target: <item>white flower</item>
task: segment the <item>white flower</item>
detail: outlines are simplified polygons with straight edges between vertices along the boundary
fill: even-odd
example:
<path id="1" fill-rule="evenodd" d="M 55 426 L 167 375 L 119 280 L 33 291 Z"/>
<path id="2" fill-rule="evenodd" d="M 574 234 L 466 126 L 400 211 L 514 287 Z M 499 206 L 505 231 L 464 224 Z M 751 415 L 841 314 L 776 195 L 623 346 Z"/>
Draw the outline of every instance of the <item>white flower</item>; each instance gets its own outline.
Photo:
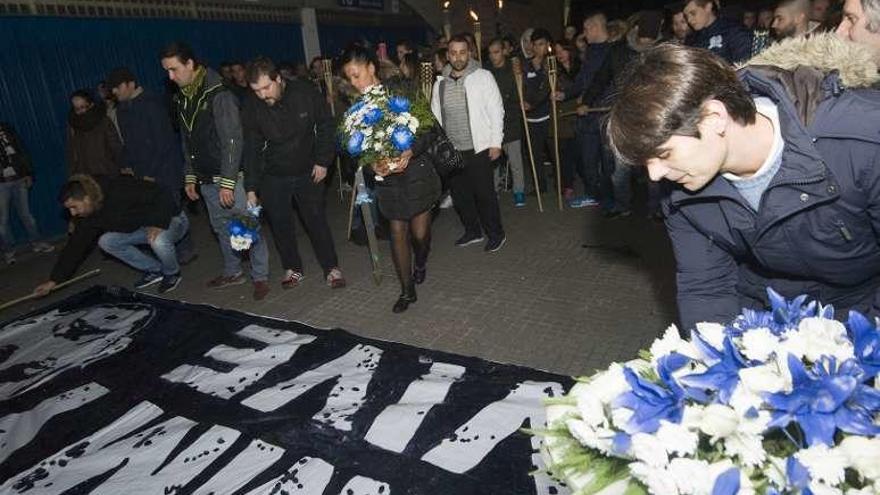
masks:
<path id="1" fill-rule="evenodd" d="M 395 123 L 399 125 L 403 126 L 408 124 L 408 118 L 404 115 L 398 115 L 395 119 Z"/>
<path id="2" fill-rule="evenodd" d="M 662 467 L 657 467 L 641 462 L 629 463 L 629 470 L 632 475 L 648 487 L 649 492 L 653 494 L 676 495 L 680 493 L 676 484 L 675 476 L 666 469 Z"/>
<path id="3" fill-rule="evenodd" d="M 811 481 L 809 487 L 811 491 L 814 495 L 843 495 L 843 491 L 841 489 L 824 484 L 820 482 L 815 481 Z"/>
<path id="4" fill-rule="evenodd" d="M 742 369 L 738 373 L 740 380 L 740 386 L 744 387 L 749 391 L 755 393 L 776 393 L 784 391 L 790 391 L 792 384 L 787 365 L 781 368 L 777 359 L 766 364 Z"/>
<path id="5" fill-rule="evenodd" d="M 680 456 L 689 456 L 694 454 L 697 450 L 699 438 L 698 435 L 682 425 L 669 422 L 665 420 L 661 420 L 656 436 L 665 447 L 666 451 L 671 455 L 676 453 Z"/>
<path id="6" fill-rule="evenodd" d="M 768 328 L 759 328 L 745 332 L 742 337 L 742 353 L 747 359 L 765 362 L 776 350 L 779 343 L 779 338 L 774 335 Z"/>
<path id="7" fill-rule="evenodd" d="M 622 430 L 635 412 L 631 410 L 626 408 L 617 408 L 612 410 L 611 414 L 612 420 L 612 424 L 617 428 Z"/>
<path id="8" fill-rule="evenodd" d="M 572 419 L 568 419 L 565 423 L 568 430 L 574 438 L 580 442 L 584 446 L 598 450 L 610 456 L 615 432 L 612 430 L 604 428 L 595 428 L 582 421 Z"/>
<path id="9" fill-rule="evenodd" d="M 621 394 L 630 390 L 630 386 L 626 380 L 623 366 L 618 363 L 612 363 L 607 370 L 594 376 L 589 382 L 590 392 L 596 395 L 602 403 L 608 404 L 615 399 Z"/>
<path id="10" fill-rule="evenodd" d="M 739 414 L 731 407 L 718 404 L 711 404 L 705 408 L 702 420 L 700 424 L 700 430 L 711 437 L 715 440 L 727 437 L 736 432 L 739 422 Z"/>
<path id="11" fill-rule="evenodd" d="M 594 395 L 589 394 L 584 394 L 577 397 L 577 407 L 583 421 L 593 427 L 603 425 L 607 425 L 607 420 L 602 402 Z"/>
<path id="12" fill-rule="evenodd" d="M 416 129 L 420 125 L 420 121 L 415 116 L 409 115 L 408 124 L 411 127 L 415 127 Z"/>
<path id="13" fill-rule="evenodd" d="M 751 409 L 759 409 L 763 402 L 762 396 L 752 391 L 741 381 L 736 387 L 729 400 L 729 406 L 731 407 L 741 416 Z"/>
<path id="14" fill-rule="evenodd" d="M 717 323 L 701 322 L 696 324 L 696 330 L 706 342 L 717 350 L 723 350 L 723 343 L 726 337 L 725 326 Z"/>
<path id="15" fill-rule="evenodd" d="M 847 460 L 849 466 L 856 469 L 862 476 L 876 481 L 880 481 L 880 437 L 875 437 L 871 438 L 859 436 L 847 436 L 840 444 L 836 450 L 843 454 Z"/>
<path id="16" fill-rule="evenodd" d="M 782 458 L 768 455 L 767 458 L 767 464 L 763 471 L 765 475 L 778 490 L 784 489 L 787 483 L 787 477 L 786 473 L 787 467 L 787 460 Z"/>
<path id="17" fill-rule="evenodd" d="M 382 143 L 377 141 L 377 142 L 374 143 L 373 147 L 376 152 L 377 150 L 377 152 L 382 150 Z"/>
<path id="18" fill-rule="evenodd" d="M 376 139 L 380 140 L 385 138 L 386 135 L 385 131 L 380 130 L 378 131 L 377 131 L 375 135 Z"/>
<path id="19" fill-rule="evenodd" d="M 708 476 L 710 480 L 709 484 L 710 488 L 710 493 L 716 482 L 718 477 L 726 472 L 730 469 L 736 466 L 729 460 L 723 460 L 710 465 L 708 469 Z M 738 495 L 752 495 L 755 493 L 754 488 L 745 470 L 740 469 L 740 487 Z"/>
<path id="20" fill-rule="evenodd" d="M 861 489 L 857 489 L 851 488 L 846 491 L 846 495 L 880 495 L 880 487 L 873 485 L 867 485 Z"/>
<path id="21" fill-rule="evenodd" d="M 670 325 L 666 330 L 661 338 L 655 340 L 652 344 L 649 350 L 651 355 L 651 363 L 656 366 L 659 359 L 674 352 L 696 359 L 700 357 L 692 343 L 685 340 L 680 337 L 678 329 L 675 325 Z"/>
<path id="22" fill-rule="evenodd" d="M 704 406 L 693 404 L 695 405 L 686 405 L 684 408 L 681 424 L 689 429 L 698 430 L 704 415 Z"/>
<path id="23" fill-rule="evenodd" d="M 780 345 L 781 354 L 790 353 L 799 358 L 805 358 L 815 363 L 823 356 L 836 357 L 840 362 L 854 357 L 853 345 L 846 335 L 846 330 L 843 324 L 835 320 L 820 318 L 804 318 L 796 330 L 789 330 L 783 335 L 784 339 Z"/>
<path id="24" fill-rule="evenodd" d="M 644 433 L 637 433 L 631 437 L 631 452 L 635 458 L 653 467 L 662 467 L 668 464 L 669 460 L 665 446 L 656 436 Z"/>
<path id="25" fill-rule="evenodd" d="M 373 128 L 371 127 L 367 127 L 362 131 L 365 137 L 367 137 L 372 136 L 373 132 Z"/>
<path id="26" fill-rule="evenodd" d="M 767 455 L 763 445 L 763 437 L 758 434 L 736 433 L 724 439 L 724 448 L 726 453 L 730 456 L 737 456 L 745 466 L 760 466 L 766 459 Z"/>
<path id="27" fill-rule="evenodd" d="M 712 487 L 709 483 L 708 472 L 709 463 L 705 461 L 685 458 L 675 458 L 670 463 L 667 469 L 672 476 L 679 491 L 683 495 L 696 495 L 707 494 L 711 492 Z"/>
<path id="28" fill-rule="evenodd" d="M 796 459 L 807 469 L 812 480 L 821 482 L 832 486 L 836 486 L 844 481 L 844 472 L 848 464 L 848 457 L 838 449 L 832 449 L 823 444 L 818 444 L 801 450 L 795 454 Z"/>

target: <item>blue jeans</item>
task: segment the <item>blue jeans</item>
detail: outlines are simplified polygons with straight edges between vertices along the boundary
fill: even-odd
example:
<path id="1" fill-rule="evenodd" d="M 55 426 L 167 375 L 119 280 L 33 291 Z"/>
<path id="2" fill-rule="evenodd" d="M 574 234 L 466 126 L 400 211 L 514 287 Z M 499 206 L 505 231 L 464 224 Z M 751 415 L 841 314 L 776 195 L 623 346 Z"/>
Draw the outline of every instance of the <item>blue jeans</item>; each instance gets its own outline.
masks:
<path id="1" fill-rule="evenodd" d="M 166 276 L 175 275 L 179 272 L 179 266 L 176 254 L 175 245 L 188 231 L 189 223 L 186 213 L 182 212 L 177 216 L 172 218 L 168 228 L 162 231 L 152 243 L 147 240 L 147 227 L 142 227 L 130 233 L 118 232 L 106 232 L 99 238 L 98 243 L 102 250 L 140 271 L 150 273 L 161 273 Z M 150 256 L 140 249 L 141 245 L 149 245 L 155 256 Z"/>
<path id="2" fill-rule="evenodd" d="M 213 231 L 217 235 L 224 263 L 223 276 L 230 277 L 242 272 L 240 255 L 232 247 L 229 239 L 228 224 L 235 214 L 245 214 L 247 198 L 243 187 L 239 182 L 234 189 L 234 207 L 226 208 L 220 205 L 219 194 L 220 187 L 215 184 L 200 184 L 200 191 L 205 201 Z M 254 281 L 267 281 L 269 272 L 268 261 L 268 251 L 265 240 L 265 236 L 261 236 L 260 240 L 252 245 L 250 252 L 251 276 Z"/>
<path id="3" fill-rule="evenodd" d="M 36 222 L 29 209 L 28 196 L 28 189 L 24 179 L 21 179 L 9 182 L 0 182 L 0 251 L 10 250 L 14 243 L 9 224 L 10 207 L 14 206 L 21 222 L 25 228 L 30 241 L 38 240 L 39 236 Z"/>

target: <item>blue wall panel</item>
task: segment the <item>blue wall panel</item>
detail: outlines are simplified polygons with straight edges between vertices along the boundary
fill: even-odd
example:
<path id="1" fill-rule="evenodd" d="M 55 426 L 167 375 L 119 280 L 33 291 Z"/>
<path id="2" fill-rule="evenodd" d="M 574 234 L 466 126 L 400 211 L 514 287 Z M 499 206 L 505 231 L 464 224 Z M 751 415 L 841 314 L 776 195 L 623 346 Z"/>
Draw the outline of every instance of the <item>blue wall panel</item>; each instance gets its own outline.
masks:
<path id="1" fill-rule="evenodd" d="M 222 59 L 246 60 L 260 54 L 279 60 L 304 60 L 300 25 L 268 23 L 248 23 L 159 19 L 84 19 L 41 17 L 0 17 L 0 119 L 13 125 L 30 151 L 35 167 L 35 184 L 31 196 L 32 211 L 45 235 L 62 233 L 67 223 L 55 198 L 66 177 L 66 165 L 63 152 L 69 93 L 81 87 L 92 88 L 115 66 L 129 66 L 144 86 L 158 92 L 164 92 L 165 78 L 157 57 L 162 45 L 180 39 L 192 45 L 199 57 L 215 68 Z"/>

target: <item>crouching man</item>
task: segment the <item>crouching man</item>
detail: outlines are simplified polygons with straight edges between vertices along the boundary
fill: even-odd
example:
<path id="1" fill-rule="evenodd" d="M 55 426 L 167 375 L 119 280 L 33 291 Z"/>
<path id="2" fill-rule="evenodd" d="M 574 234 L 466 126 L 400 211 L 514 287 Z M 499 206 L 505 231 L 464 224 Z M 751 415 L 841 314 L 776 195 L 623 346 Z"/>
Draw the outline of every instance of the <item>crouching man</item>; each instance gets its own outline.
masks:
<path id="1" fill-rule="evenodd" d="M 175 289 L 181 280 L 174 244 L 188 231 L 187 217 L 176 212 L 172 198 L 155 183 L 131 177 L 121 176 L 112 178 L 75 175 L 62 187 L 59 199 L 75 221 L 75 228 L 58 258 L 48 281 L 38 286 L 34 292 L 39 295 L 46 295 L 58 284 L 70 278 L 97 243 L 102 250 L 141 272 L 143 276 L 133 285 L 137 289 L 142 289 L 159 283 L 158 293 L 166 293 Z M 149 246 L 152 256 L 139 249 L 144 245 Z"/>
<path id="2" fill-rule="evenodd" d="M 613 149 L 624 162 L 646 166 L 652 181 L 669 180 L 675 187 L 665 205 L 666 224 L 677 262 L 678 307 L 684 328 L 702 321 L 727 322 L 744 308 L 767 308 L 766 286 L 789 298 L 803 294 L 835 307 L 840 318 L 851 308 L 873 315 L 880 314 L 880 134 L 880 92 L 867 89 L 878 80 L 877 69 L 868 51 L 825 35 L 807 40 L 795 39 L 774 45 L 738 72 L 709 51 L 669 44 L 645 51 L 626 78 L 608 118 L 608 136 Z"/>

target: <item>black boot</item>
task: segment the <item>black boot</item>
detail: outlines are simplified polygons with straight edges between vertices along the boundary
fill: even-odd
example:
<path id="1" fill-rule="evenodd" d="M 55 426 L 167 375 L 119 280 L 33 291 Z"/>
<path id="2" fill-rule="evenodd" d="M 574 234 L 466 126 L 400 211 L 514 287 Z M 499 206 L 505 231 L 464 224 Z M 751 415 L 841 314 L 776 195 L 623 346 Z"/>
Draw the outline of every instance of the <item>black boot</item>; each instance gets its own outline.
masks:
<path id="1" fill-rule="evenodd" d="M 414 283 L 418 285 L 424 283 L 426 276 L 426 265 L 420 266 L 422 267 L 417 266 L 414 268 L 413 275 L 413 279 Z"/>
<path id="2" fill-rule="evenodd" d="M 417 297 L 414 284 L 411 280 L 407 287 L 403 291 L 394 305 L 392 309 L 392 313 L 401 313 L 407 310 L 410 304 L 417 302 Z"/>

